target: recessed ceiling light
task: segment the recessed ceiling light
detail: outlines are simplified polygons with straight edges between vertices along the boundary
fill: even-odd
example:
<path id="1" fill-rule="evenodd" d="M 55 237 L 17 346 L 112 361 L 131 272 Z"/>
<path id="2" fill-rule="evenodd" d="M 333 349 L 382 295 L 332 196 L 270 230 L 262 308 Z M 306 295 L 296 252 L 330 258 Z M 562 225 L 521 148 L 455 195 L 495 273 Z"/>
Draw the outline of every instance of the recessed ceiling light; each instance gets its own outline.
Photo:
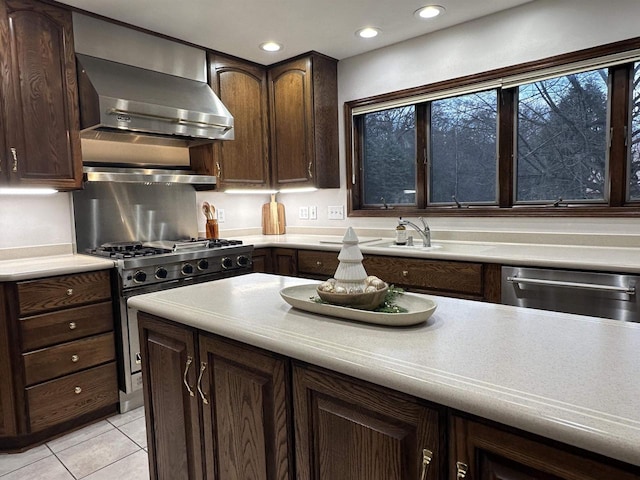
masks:
<path id="1" fill-rule="evenodd" d="M 281 50 L 282 49 L 282 45 L 276 42 L 271 41 L 260 44 L 260 48 L 261 50 L 269 52 L 276 52 Z"/>
<path id="2" fill-rule="evenodd" d="M 366 27 L 356 31 L 356 35 L 362 38 L 371 38 L 375 37 L 380 33 L 380 29 L 379 29 L 375 27 Z"/>
<path id="3" fill-rule="evenodd" d="M 444 7 L 437 5 L 428 5 L 422 7 L 414 12 L 414 15 L 418 18 L 422 19 L 426 19 L 433 18 L 440 15 L 440 14 L 444 13 L 445 9 Z"/>

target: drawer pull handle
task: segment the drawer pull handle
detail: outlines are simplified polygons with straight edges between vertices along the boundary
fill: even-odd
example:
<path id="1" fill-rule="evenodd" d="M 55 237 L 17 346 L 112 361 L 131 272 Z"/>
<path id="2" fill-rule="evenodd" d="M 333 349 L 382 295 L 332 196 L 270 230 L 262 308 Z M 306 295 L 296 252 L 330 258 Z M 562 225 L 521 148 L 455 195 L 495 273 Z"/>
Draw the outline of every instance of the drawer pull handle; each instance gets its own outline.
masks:
<path id="1" fill-rule="evenodd" d="M 73 290 L 74 289 L 70 288 L 66 290 L 66 295 L 68 296 L 72 296 L 73 294 Z"/>
<path id="2" fill-rule="evenodd" d="M 420 480 L 426 480 L 429 467 L 433 457 L 433 453 L 431 450 L 427 449 L 423 449 L 422 470 L 421 477 L 420 475 Z"/>
<path id="3" fill-rule="evenodd" d="M 10 150 L 12 155 L 13 161 L 12 168 L 12 172 L 17 173 L 18 169 L 18 163 L 17 152 L 16 148 L 12 147 Z"/>
<path id="4" fill-rule="evenodd" d="M 322 261 L 316 261 L 316 266 L 320 267 L 324 266 L 323 265 Z"/>
<path id="5" fill-rule="evenodd" d="M 191 388 L 188 383 L 187 376 L 188 372 L 193 361 L 193 357 L 189 356 L 187 358 L 183 375 L 183 382 L 190 396 L 195 396 L 194 392 Z"/>
<path id="6" fill-rule="evenodd" d="M 69 329 L 72 330 L 76 329 L 77 327 L 76 323 L 74 322 L 69 322 Z"/>
<path id="7" fill-rule="evenodd" d="M 79 356 L 76 354 L 75 354 L 71 356 L 71 360 L 73 363 L 77 363 L 79 360 Z"/>
<path id="8" fill-rule="evenodd" d="M 467 473 L 468 469 L 468 465 L 462 462 L 456 462 L 456 470 L 457 474 L 456 476 L 456 480 L 460 480 L 466 478 Z"/>
<path id="9" fill-rule="evenodd" d="M 76 386 L 74 390 L 75 395 L 76 394 L 80 394 L 82 392 L 82 388 L 80 386 Z"/>
<path id="10" fill-rule="evenodd" d="M 201 382 L 204 372 L 205 371 L 207 367 L 207 363 L 202 361 L 200 371 L 198 378 L 197 385 L 197 389 L 201 397 L 203 402 L 205 405 L 209 405 L 209 402 L 201 388 Z"/>
<path id="11" fill-rule="evenodd" d="M 402 276 L 406 278 L 407 276 L 408 278 L 409 272 L 410 271 L 405 270 L 402 271 Z"/>

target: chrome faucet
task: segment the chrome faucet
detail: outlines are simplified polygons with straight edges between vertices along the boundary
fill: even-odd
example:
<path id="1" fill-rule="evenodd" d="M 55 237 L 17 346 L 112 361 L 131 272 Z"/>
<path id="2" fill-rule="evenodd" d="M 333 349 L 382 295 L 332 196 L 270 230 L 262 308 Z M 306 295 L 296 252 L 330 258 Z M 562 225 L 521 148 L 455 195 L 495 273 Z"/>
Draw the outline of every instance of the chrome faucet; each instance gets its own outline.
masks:
<path id="1" fill-rule="evenodd" d="M 419 219 L 423 225 L 422 229 L 415 224 L 407 220 L 404 220 L 400 217 L 398 221 L 399 225 L 406 225 L 410 226 L 418 232 L 422 238 L 424 247 L 431 247 L 431 234 L 430 229 L 427 223 L 423 217 L 419 217 Z"/>

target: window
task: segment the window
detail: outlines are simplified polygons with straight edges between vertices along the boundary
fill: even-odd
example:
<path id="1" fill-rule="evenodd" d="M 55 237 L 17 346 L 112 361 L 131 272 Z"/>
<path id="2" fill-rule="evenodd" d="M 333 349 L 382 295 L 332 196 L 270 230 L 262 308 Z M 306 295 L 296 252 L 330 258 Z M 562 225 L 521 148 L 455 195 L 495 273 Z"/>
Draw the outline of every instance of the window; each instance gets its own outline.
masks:
<path id="1" fill-rule="evenodd" d="M 630 145 L 629 162 L 629 196 L 631 200 L 640 200 L 640 62 L 636 62 L 634 65 L 633 85 L 631 97 L 631 131 L 629 145 Z"/>
<path id="2" fill-rule="evenodd" d="M 364 205 L 416 205 L 416 114 L 414 105 L 374 112 L 364 115 L 363 141 L 363 157 Z"/>
<path id="3" fill-rule="evenodd" d="M 494 216 L 503 215 L 572 216 L 635 216 L 640 214 L 640 38 L 629 40 L 529 63 L 379 96 L 379 103 L 371 98 L 346 103 L 346 112 L 353 117 L 352 148 L 347 151 L 350 180 L 350 214 L 375 216 L 438 215 Z"/>
<path id="4" fill-rule="evenodd" d="M 453 198 L 460 202 L 481 202 L 496 203 L 497 150 L 497 95 L 495 91 L 476 93 L 433 101 L 431 105 L 430 128 L 430 142 L 431 156 L 429 176 L 430 203 L 451 203 Z"/>
<path id="5" fill-rule="evenodd" d="M 560 199 L 565 201 L 604 200 L 606 184 L 608 74 L 606 69 L 563 76 L 520 86 L 518 94 L 517 151 L 517 201 L 554 201 Z"/>

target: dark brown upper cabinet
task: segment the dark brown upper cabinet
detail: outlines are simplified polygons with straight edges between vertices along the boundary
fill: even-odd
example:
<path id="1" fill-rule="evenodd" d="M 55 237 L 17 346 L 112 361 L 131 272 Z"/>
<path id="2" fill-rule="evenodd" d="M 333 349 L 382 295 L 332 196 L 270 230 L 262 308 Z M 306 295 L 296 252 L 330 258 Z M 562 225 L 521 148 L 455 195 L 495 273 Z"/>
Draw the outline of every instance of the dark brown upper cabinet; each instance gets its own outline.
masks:
<path id="1" fill-rule="evenodd" d="M 231 141 L 222 141 L 214 143 L 215 174 L 218 178 L 217 184 L 221 188 L 268 188 L 270 183 L 269 160 L 268 95 L 266 70 L 261 66 L 217 54 L 209 54 L 210 85 L 234 117 L 234 131 L 235 139 Z"/>
<path id="2" fill-rule="evenodd" d="M 32 0 L 0 0 L 0 76 L 1 120 L 3 127 L 4 142 L 2 152 L 0 182 L 18 186 L 43 186 L 66 190 L 81 188 L 82 178 L 82 163 L 80 147 L 78 101 L 71 12 L 57 7 Z"/>
<path id="3" fill-rule="evenodd" d="M 340 184 L 339 175 L 338 140 L 337 73 L 337 61 L 317 53 L 313 52 L 271 67 L 268 73 L 271 135 L 271 159 L 273 186 L 278 189 L 311 186 L 321 188 L 338 188 Z"/>

